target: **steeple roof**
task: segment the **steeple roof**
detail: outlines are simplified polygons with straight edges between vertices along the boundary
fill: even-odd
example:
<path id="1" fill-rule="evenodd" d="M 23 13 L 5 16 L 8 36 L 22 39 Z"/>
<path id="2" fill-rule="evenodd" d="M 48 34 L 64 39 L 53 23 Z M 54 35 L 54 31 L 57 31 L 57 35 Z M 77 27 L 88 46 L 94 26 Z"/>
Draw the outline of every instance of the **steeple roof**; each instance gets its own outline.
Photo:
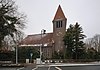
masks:
<path id="1" fill-rule="evenodd" d="M 53 21 L 57 19 L 66 19 L 65 15 L 64 14 L 60 5 L 59 6 L 56 13 L 54 18 Z"/>

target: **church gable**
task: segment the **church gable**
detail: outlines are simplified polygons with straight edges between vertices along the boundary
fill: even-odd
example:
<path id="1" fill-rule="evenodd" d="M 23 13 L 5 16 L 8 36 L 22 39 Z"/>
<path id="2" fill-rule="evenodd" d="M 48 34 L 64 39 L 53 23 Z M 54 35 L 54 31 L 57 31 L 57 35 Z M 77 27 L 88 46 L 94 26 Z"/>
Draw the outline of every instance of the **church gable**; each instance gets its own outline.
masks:
<path id="1" fill-rule="evenodd" d="M 53 21 L 56 20 L 62 19 L 66 19 L 65 15 L 64 14 L 60 5 L 59 6 L 55 15 Z"/>

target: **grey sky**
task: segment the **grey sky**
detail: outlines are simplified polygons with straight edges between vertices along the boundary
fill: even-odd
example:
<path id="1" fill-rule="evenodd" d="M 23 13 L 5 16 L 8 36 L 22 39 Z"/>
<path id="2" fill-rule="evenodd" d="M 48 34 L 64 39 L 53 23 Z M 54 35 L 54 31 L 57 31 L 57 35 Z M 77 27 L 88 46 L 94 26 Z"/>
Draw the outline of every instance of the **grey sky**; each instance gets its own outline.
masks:
<path id="1" fill-rule="evenodd" d="M 80 24 L 83 28 L 84 33 L 86 34 L 88 38 L 94 36 L 96 34 L 100 34 L 100 0 L 16 0 L 16 4 L 18 5 L 19 9 L 20 12 L 24 12 L 27 16 L 27 21 L 28 19 L 27 23 L 29 24 L 26 25 L 26 29 L 24 31 L 26 35 L 31 34 L 36 34 L 40 33 L 41 29 L 46 29 L 47 33 L 50 32 L 52 32 L 53 28 L 52 29 L 53 24 L 52 26 L 52 21 L 53 19 L 59 4 L 60 4 L 62 8 L 67 19 L 67 29 L 70 23 L 71 24 L 75 24 L 75 22 L 79 22 Z"/>

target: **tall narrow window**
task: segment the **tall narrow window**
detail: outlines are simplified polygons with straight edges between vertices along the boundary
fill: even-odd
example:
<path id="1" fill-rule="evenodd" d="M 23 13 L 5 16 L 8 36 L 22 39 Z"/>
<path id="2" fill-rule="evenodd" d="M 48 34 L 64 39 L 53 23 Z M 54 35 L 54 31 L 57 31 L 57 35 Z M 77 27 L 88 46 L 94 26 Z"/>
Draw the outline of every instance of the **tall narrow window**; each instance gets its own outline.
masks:
<path id="1" fill-rule="evenodd" d="M 62 27 L 62 21 L 60 21 L 60 27 Z"/>
<path id="2" fill-rule="evenodd" d="M 60 28 L 60 21 L 58 21 L 58 28 Z"/>
<path id="3" fill-rule="evenodd" d="M 58 28 L 62 27 L 62 21 L 56 21 L 56 28 Z"/>
<path id="4" fill-rule="evenodd" d="M 58 28 L 59 24 L 58 26 L 58 21 L 56 21 L 56 28 Z"/>

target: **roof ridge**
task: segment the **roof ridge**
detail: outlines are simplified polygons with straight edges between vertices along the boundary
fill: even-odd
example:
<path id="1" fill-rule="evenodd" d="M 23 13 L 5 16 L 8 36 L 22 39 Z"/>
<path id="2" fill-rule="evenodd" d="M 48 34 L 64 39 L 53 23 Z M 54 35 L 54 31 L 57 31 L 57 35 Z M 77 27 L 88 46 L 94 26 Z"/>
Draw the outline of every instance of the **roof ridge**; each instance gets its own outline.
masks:
<path id="1" fill-rule="evenodd" d="M 27 36 L 33 36 L 40 35 L 42 34 L 31 34 Z M 52 32 L 50 33 L 45 33 L 48 34 L 52 34 Z"/>

